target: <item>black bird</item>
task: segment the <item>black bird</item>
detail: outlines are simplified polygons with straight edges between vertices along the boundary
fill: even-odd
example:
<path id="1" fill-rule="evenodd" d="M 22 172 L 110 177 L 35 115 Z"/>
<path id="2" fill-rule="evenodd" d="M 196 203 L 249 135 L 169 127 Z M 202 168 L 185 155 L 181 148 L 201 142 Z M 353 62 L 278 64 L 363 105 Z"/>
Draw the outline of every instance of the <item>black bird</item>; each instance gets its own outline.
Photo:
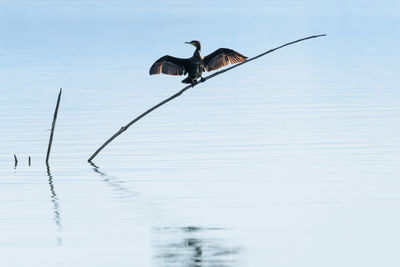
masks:
<path id="1" fill-rule="evenodd" d="M 189 83 L 193 85 L 197 83 L 197 79 L 201 78 L 200 82 L 205 80 L 201 77 L 204 70 L 211 71 L 220 68 L 229 64 L 233 64 L 245 61 L 248 58 L 233 50 L 225 48 L 220 48 L 205 57 L 200 56 L 201 46 L 200 41 L 185 42 L 194 46 L 197 47 L 192 57 L 186 59 L 178 58 L 167 55 L 160 58 L 152 65 L 149 71 L 150 75 L 164 73 L 162 74 L 175 75 L 184 75 L 188 74 L 188 77 L 181 82 L 184 83 Z"/>

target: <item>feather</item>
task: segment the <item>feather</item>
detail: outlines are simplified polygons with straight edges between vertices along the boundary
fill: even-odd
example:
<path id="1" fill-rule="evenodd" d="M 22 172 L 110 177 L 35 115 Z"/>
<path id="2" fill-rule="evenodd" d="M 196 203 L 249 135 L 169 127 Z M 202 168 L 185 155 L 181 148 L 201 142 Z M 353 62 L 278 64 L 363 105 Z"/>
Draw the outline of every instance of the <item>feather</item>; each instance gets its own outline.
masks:
<path id="1" fill-rule="evenodd" d="M 166 55 L 157 60 L 151 67 L 149 71 L 149 75 L 164 73 L 162 74 L 175 75 L 185 75 L 183 74 L 187 72 L 187 66 L 186 59 L 177 58 L 172 56 Z"/>
<path id="2" fill-rule="evenodd" d="M 229 64 L 233 64 L 242 62 L 246 60 L 248 58 L 233 50 L 225 48 L 220 48 L 215 51 L 204 58 L 204 65 L 207 71 L 210 71 L 218 69 Z"/>

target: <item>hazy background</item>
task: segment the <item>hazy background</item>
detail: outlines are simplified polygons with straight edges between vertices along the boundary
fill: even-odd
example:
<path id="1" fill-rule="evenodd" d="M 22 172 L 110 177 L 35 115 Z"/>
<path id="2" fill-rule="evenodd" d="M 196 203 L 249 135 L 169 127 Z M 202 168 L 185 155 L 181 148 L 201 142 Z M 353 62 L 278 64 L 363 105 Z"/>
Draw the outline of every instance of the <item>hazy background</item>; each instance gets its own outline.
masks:
<path id="1" fill-rule="evenodd" d="M 398 255 L 400 192 L 400 111 L 399 72 L 400 22 L 398 1 L 29 1 L 0 1 L 0 236 L 1 266 L 356 266 L 400 266 Z M 287 47 L 199 85 L 142 120 L 119 137 L 97 156 L 94 167 L 85 161 L 112 134 L 146 109 L 182 88 L 181 77 L 148 75 L 149 68 L 156 59 L 167 54 L 179 57 L 191 57 L 194 48 L 184 41 L 201 40 L 203 56 L 220 47 L 228 47 L 250 57 L 287 42 L 311 35 L 324 33 L 328 35 Z M 44 163 L 50 127 L 58 91 L 61 86 L 63 91 L 49 170 Z M 14 169 L 13 153 L 19 157 L 19 165 Z M 27 156 L 32 156 L 32 166 L 28 167 Z"/>

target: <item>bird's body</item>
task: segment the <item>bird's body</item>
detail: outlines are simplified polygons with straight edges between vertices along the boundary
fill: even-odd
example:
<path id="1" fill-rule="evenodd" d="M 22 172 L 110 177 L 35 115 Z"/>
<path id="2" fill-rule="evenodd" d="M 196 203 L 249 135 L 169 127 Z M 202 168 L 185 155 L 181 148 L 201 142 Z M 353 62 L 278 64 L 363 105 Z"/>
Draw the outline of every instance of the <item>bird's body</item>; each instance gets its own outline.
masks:
<path id="1" fill-rule="evenodd" d="M 225 48 L 218 49 L 206 57 L 202 57 L 200 53 L 201 51 L 201 45 L 199 41 L 186 42 L 195 46 L 196 50 L 191 58 L 183 59 L 174 57 L 167 55 L 157 60 L 151 67 L 149 71 L 150 75 L 163 73 L 170 75 L 184 75 L 188 74 L 188 77 L 181 82 L 186 83 L 195 84 L 199 78 L 203 81 L 202 74 L 204 70 L 210 71 L 215 70 L 228 64 L 232 63 L 232 64 L 241 62 L 246 60 L 248 58 L 233 50 Z"/>
<path id="2" fill-rule="evenodd" d="M 197 81 L 197 79 L 201 78 L 203 70 L 204 71 L 205 70 L 203 58 L 200 54 L 200 50 L 196 49 L 192 57 L 187 60 L 187 66 L 186 70 L 188 74 L 188 77 L 182 82 L 187 83 L 191 83 L 191 81 Z"/>

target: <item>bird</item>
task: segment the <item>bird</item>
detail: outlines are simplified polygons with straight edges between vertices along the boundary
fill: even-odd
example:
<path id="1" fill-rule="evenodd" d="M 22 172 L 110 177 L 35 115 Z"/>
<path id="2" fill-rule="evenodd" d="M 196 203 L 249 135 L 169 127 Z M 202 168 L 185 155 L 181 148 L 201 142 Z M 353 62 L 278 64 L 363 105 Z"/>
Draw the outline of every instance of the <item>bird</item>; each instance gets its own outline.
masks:
<path id="1" fill-rule="evenodd" d="M 245 61 L 247 57 L 231 49 L 225 48 L 220 48 L 208 55 L 204 57 L 201 56 L 201 45 L 200 41 L 194 40 L 186 43 L 195 46 L 196 49 L 192 57 L 184 59 L 166 55 L 154 62 L 149 71 L 149 75 L 164 73 L 162 74 L 175 75 L 184 75 L 188 74 L 188 77 L 181 81 L 182 83 L 191 84 L 192 86 L 198 83 L 198 79 L 200 78 L 200 82 L 204 82 L 205 80 L 202 76 L 203 71 L 213 71 L 229 64 L 239 63 Z"/>

